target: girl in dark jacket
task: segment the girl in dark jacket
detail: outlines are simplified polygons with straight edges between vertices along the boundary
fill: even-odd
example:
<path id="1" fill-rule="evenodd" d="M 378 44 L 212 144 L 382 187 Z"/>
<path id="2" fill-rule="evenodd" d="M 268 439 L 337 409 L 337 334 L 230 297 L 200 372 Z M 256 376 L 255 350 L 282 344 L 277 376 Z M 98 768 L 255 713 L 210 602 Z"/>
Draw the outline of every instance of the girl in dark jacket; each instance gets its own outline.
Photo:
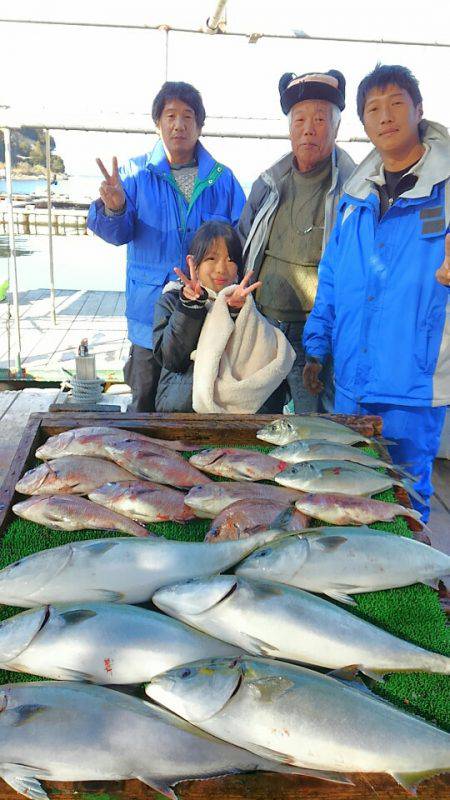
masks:
<path id="1" fill-rule="evenodd" d="M 242 277 L 242 247 L 234 227 L 222 222 L 212 221 L 202 225 L 196 233 L 191 246 L 191 254 L 186 257 L 190 275 L 189 279 L 180 269 L 174 269 L 180 280 L 167 285 L 155 308 L 154 327 L 153 331 L 154 355 L 162 368 L 156 396 L 156 410 L 162 412 L 192 412 L 192 396 L 194 363 L 191 359 L 191 354 L 195 350 L 207 312 L 207 299 L 213 300 L 223 288 L 239 282 L 234 292 L 227 300 L 231 315 L 235 318 L 244 304 L 246 296 L 260 286 L 260 282 L 250 285 L 251 272 Z"/>

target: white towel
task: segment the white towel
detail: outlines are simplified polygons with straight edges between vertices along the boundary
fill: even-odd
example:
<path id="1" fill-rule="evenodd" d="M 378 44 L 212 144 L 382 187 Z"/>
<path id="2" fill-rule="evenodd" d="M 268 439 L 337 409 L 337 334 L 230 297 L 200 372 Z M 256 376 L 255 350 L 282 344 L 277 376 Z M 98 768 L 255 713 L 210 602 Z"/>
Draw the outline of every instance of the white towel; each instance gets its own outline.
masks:
<path id="1" fill-rule="evenodd" d="M 257 310 L 252 296 L 248 294 L 245 304 L 234 322 L 225 298 L 237 288 L 233 285 L 223 289 L 209 306 L 196 349 L 191 356 L 194 361 L 193 384 L 193 408 L 198 413 L 255 413 L 289 373 L 295 360 L 295 352 L 282 332 L 266 320 Z"/>

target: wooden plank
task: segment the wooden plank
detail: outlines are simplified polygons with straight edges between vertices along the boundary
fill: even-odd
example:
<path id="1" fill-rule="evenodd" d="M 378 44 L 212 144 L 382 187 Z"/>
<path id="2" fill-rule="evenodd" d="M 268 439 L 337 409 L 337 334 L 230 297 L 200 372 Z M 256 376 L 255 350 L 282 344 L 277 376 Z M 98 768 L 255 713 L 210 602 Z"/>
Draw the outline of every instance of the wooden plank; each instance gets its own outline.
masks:
<path id="1" fill-rule="evenodd" d="M 5 391 L 0 393 L 0 420 L 2 420 L 5 414 L 12 404 L 16 398 L 19 393 L 18 391 Z M 4 426 L 0 426 L 0 438 L 4 430 Z"/>
<path id="2" fill-rule="evenodd" d="M 377 774 L 353 775 L 354 787 L 328 783 L 310 778 L 293 776 L 284 776 L 272 773 L 251 773 L 204 780 L 183 782 L 175 788 L 176 795 L 183 800 L 279 800 L 352 800 L 407 800 L 408 794 L 388 776 Z M 94 800 L 105 797 L 115 800 L 161 800 L 162 795 L 136 780 L 116 782 L 95 781 L 72 783 L 51 782 L 41 781 L 47 787 L 50 795 L 66 800 L 71 800 L 78 796 L 86 800 L 90 797 Z M 420 785 L 419 794 L 420 800 L 450 800 L 450 785 L 447 776 L 439 776 Z M 17 800 L 18 794 L 2 781 L 0 791 L 0 800 Z M 154 758 L 154 754 L 149 754 L 149 758 Z"/>
<path id="3" fill-rule="evenodd" d="M 117 304 L 118 300 L 119 292 L 108 291 L 105 292 L 99 307 L 97 311 L 97 317 L 108 317 L 112 316 Z"/>
<path id="4" fill-rule="evenodd" d="M 32 414 L 29 419 L 18 445 L 15 455 L 9 470 L 0 487 L 0 531 L 4 531 L 12 516 L 12 506 L 15 493 L 15 485 L 25 470 L 31 468 L 34 462 L 34 454 L 42 439 L 41 426 L 42 414 Z"/>
<path id="5" fill-rule="evenodd" d="M 121 293 L 120 294 L 115 311 L 115 315 L 118 316 L 125 316 L 125 309 L 126 307 L 125 292 Z"/>

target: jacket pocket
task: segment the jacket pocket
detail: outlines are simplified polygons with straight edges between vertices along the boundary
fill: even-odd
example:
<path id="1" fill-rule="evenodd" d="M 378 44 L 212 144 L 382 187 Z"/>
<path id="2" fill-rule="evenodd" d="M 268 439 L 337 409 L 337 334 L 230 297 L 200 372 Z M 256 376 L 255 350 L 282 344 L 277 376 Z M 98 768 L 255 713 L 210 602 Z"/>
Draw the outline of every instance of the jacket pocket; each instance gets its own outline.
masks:
<path id="1" fill-rule="evenodd" d="M 165 273 L 161 268 L 157 269 L 142 269 L 130 267 L 128 272 L 126 286 L 126 317 L 147 325 L 153 325 L 154 307 L 162 292 L 162 288 L 165 282 L 166 277 Z"/>
<path id="2" fill-rule="evenodd" d="M 441 334 L 444 323 L 445 315 L 445 308 L 435 310 L 428 315 L 426 320 L 422 322 L 419 328 L 419 338 L 417 343 L 416 358 L 418 365 L 425 374 L 432 375 L 436 368 L 442 338 Z"/>

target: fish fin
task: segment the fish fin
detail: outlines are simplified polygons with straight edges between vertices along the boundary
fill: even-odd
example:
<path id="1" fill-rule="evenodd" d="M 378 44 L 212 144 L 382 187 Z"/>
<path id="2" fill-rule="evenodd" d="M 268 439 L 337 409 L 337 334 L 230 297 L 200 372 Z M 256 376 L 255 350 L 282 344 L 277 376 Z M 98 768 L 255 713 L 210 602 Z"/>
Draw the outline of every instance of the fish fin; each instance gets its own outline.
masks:
<path id="1" fill-rule="evenodd" d="M 49 710 L 49 708 L 51 707 L 37 704 L 30 704 L 26 705 L 18 706 L 11 711 L 15 715 L 14 727 L 22 726 L 39 714 Z"/>
<path id="2" fill-rule="evenodd" d="M 239 633 L 245 637 L 245 649 L 249 652 L 256 655 L 272 657 L 277 657 L 276 653 L 279 653 L 279 648 L 264 641 L 256 637 L 251 636 L 241 632 Z"/>
<path id="3" fill-rule="evenodd" d="M 370 438 L 368 443 L 372 443 L 373 442 L 382 444 L 386 446 L 397 446 L 398 442 L 396 441 L 387 439 L 381 436 L 377 436 L 377 437 L 370 440 Z"/>
<path id="4" fill-rule="evenodd" d="M 107 602 L 116 603 L 123 602 L 124 597 L 123 593 L 110 590 L 96 588 L 92 590 L 96 595 L 96 599 L 100 602 Z"/>
<path id="5" fill-rule="evenodd" d="M 290 774 L 295 774 L 329 781 L 342 784 L 353 785 L 354 784 L 350 777 L 344 773 L 322 770 L 310 769 L 303 767 L 278 763 L 273 765 L 272 770 L 279 773 Z"/>
<path id="6" fill-rule="evenodd" d="M 408 494 L 418 502 L 423 503 L 424 499 L 414 488 L 411 481 L 407 479 L 402 480 L 404 481 L 396 481 L 394 485 L 400 486 L 406 490 Z"/>
<path id="7" fill-rule="evenodd" d="M 449 772 L 449 770 L 445 768 L 441 769 L 418 772 L 402 773 L 395 773 L 393 772 L 389 773 L 399 785 L 401 785 L 410 795 L 417 795 L 417 786 L 423 781 L 431 778 L 437 775 Z"/>
<path id="8" fill-rule="evenodd" d="M 390 464 L 388 468 L 389 470 L 397 473 L 410 480 L 414 482 L 418 479 L 418 476 L 413 475 L 412 473 L 406 470 L 404 465 Z"/>
<path id="9" fill-rule="evenodd" d="M 292 516 L 296 511 L 295 504 L 293 503 L 281 512 L 280 512 L 270 525 L 271 528 L 279 529 L 289 531 L 290 529 L 290 523 Z"/>
<path id="10" fill-rule="evenodd" d="M 97 612 L 93 610 L 87 609 L 77 609 L 75 610 L 67 611 L 59 614 L 59 617 L 63 620 L 66 625 L 75 625 L 93 617 L 97 616 Z"/>
<path id="11" fill-rule="evenodd" d="M 356 601 L 349 595 L 343 592 L 336 590 L 331 589 L 328 591 L 323 591 L 323 594 L 338 602 L 348 605 L 357 606 Z"/>
<path id="12" fill-rule="evenodd" d="M 171 787 L 166 783 L 158 779 L 151 776 L 135 775 L 134 777 L 165 797 L 170 798 L 170 800 L 178 800 L 177 796 Z"/>
<path id="13" fill-rule="evenodd" d="M 91 542 L 86 542 L 86 547 L 92 552 L 96 555 L 100 556 L 104 554 L 117 545 L 117 540 L 110 540 L 107 539 L 103 540 L 99 540 Z"/>
<path id="14" fill-rule="evenodd" d="M 57 670 L 59 674 L 58 676 L 58 680 L 63 680 L 79 682 L 92 682 L 95 680 L 93 675 L 85 672 L 57 665 L 55 665 L 55 670 Z"/>
<path id="15" fill-rule="evenodd" d="M 371 690 L 364 682 L 361 677 L 360 673 L 362 673 L 376 681 L 382 680 L 382 675 L 366 669 L 362 666 L 358 665 L 350 665 L 343 668 L 333 670 L 328 672 L 327 675 L 341 682 L 350 686 L 355 689 L 359 690 L 368 694 L 372 694 Z"/>
<path id="16" fill-rule="evenodd" d="M 335 535 L 337 536 L 327 536 L 323 538 L 319 538 L 314 542 L 314 546 L 324 551 L 333 551 L 348 541 L 347 537 L 341 536 Z"/>
<path id="17" fill-rule="evenodd" d="M 38 768 L 33 768 L 18 764 L 2 764 L 0 774 L 4 781 L 18 793 L 32 800 L 49 800 L 49 796 L 35 776 L 35 772 L 38 771 Z M 46 772 L 39 767 L 39 774 Z"/>
<path id="18" fill-rule="evenodd" d="M 341 773 L 323 770 L 311 769 L 288 754 L 277 751 L 252 742 L 244 743 L 241 746 L 249 750 L 262 758 L 276 762 L 279 767 L 273 767 L 274 771 L 308 776 L 340 783 L 352 784 L 351 780 L 345 773 Z"/>

